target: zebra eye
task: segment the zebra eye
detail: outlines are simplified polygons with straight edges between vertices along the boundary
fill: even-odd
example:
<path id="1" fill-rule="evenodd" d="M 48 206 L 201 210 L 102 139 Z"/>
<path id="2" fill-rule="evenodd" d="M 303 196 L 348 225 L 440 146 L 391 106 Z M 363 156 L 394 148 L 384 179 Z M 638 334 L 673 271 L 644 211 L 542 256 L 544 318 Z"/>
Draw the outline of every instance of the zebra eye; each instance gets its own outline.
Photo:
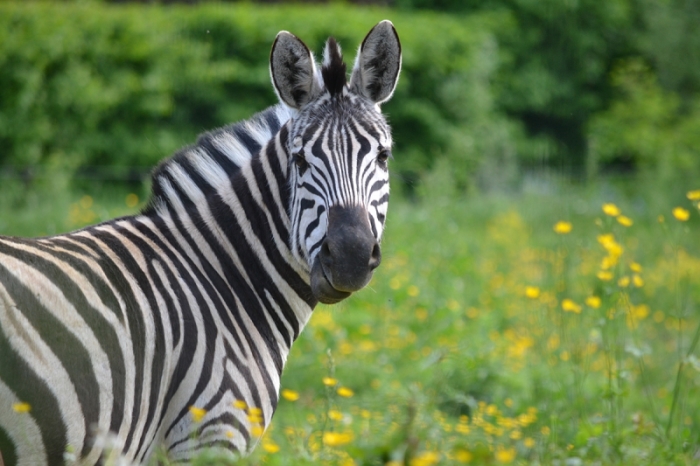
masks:
<path id="1" fill-rule="evenodd" d="M 377 156 L 377 161 L 382 165 L 386 165 L 388 160 L 391 156 L 391 151 L 386 149 L 380 151 Z"/>
<path id="2" fill-rule="evenodd" d="M 309 166 L 307 161 L 303 155 L 304 154 L 298 153 L 293 155 L 292 159 L 294 163 L 297 167 L 300 173 L 303 174 Z"/>

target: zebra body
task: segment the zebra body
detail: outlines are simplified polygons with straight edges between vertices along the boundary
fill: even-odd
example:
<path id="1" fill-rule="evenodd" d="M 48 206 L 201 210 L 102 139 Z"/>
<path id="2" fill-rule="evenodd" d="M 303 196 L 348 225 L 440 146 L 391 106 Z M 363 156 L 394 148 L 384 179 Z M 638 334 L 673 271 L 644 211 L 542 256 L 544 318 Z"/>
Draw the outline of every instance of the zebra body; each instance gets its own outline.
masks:
<path id="1" fill-rule="evenodd" d="M 0 238 L 0 454 L 6 465 L 64 464 L 64 457 L 87 465 L 106 460 L 112 450 L 130 462 L 144 462 L 160 447 L 173 460 L 187 461 L 203 449 L 245 453 L 254 446 L 260 431 L 268 425 L 277 404 L 281 372 L 291 347 L 318 302 L 337 302 L 366 285 L 380 260 L 379 248 L 388 200 L 388 174 L 386 162 L 392 144 L 390 131 L 377 106 L 392 95 L 400 68 L 400 47 L 394 27 L 387 20 L 376 25 L 364 40 L 348 84 L 338 45 L 329 38 L 320 72 L 304 43 L 286 31 L 279 34 L 271 52 L 271 76 L 281 102 L 244 122 L 202 135 L 196 143 L 163 162 L 154 172 L 152 200 L 140 215 L 121 218 L 68 234 L 38 239 Z"/>

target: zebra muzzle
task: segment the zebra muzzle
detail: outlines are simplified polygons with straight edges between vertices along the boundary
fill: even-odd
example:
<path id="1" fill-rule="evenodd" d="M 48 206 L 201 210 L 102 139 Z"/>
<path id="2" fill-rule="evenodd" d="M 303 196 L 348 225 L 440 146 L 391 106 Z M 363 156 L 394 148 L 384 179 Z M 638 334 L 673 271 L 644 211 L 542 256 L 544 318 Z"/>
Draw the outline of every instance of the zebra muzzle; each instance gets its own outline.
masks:
<path id="1" fill-rule="evenodd" d="M 374 270 L 381 263 L 381 253 L 379 245 L 371 230 L 367 210 L 359 206 L 334 206 L 329 209 L 327 234 L 312 267 L 311 276 L 311 286 L 314 296 L 321 302 L 327 304 L 336 303 L 348 297 L 351 293 L 360 289 L 367 285 L 371 279 Z"/>

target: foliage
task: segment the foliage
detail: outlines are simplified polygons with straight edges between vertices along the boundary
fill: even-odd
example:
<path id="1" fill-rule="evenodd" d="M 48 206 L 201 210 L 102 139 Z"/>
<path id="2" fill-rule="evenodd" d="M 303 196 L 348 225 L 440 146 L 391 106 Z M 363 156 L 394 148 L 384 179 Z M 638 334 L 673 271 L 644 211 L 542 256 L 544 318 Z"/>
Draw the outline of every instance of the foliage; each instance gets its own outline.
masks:
<path id="1" fill-rule="evenodd" d="M 47 163 L 90 173 L 104 166 L 143 169 L 195 139 L 198 132 L 243 119 L 277 101 L 269 81 L 267 61 L 272 40 L 280 29 L 295 31 L 315 50 L 320 50 L 325 39 L 332 33 L 346 48 L 349 61 L 358 42 L 375 22 L 390 16 L 400 33 L 405 53 L 402 75 L 395 99 L 385 106 L 397 134 L 397 169 L 404 179 L 415 179 L 442 156 L 454 163 L 456 182 L 465 187 L 482 161 L 512 158 L 515 130 L 494 109 L 490 81 L 498 65 L 498 48 L 490 31 L 506 20 L 494 14 L 466 19 L 431 13 L 398 13 L 382 9 L 353 9 L 346 7 L 256 7 L 249 5 L 208 4 L 195 7 L 150 7 L 93 3 L 1 3 L 0 8 L 0 144 L 3 148 L 0 164 L 30 172 Z"/>
<path id="2" fill-rule="evenodd" d="M 368 288 L 335 307 L 319 307 L 294 347 L 282 380 L 283 396 L 272 424 L 252 456 L 234 464 L 301 465 L 306 464 L 426 465 L 441 464 L 693 464 L 700 437 L 700 407 L 692 401 L 700 397 L 700 365 L 698 361 L 700 252 L 694 233 L 700 226 L 697 206 L 700 192 L 679 187 L 664 195 L 613 183 L 575 188 L 546 179 L 550 193 L 525 192 L 517 196 L 445 197 L 442 183 L 423 188 L 426 202 L 393 202 L 383 251 L 384 261 Z M 96 188 L 68 196 L 51 212 L 35 211 L 33 229 L 38 234 L 54 223 L 70 229 L 136 209 L 134 193 L 104 192 Z M 13 222 L 17 213 L 31 214 L 24 206 L 0 204 L 0 218 Z M 30 223 L 0 226 L 0 233 L 27 233 Z M 233 462 L 204 456 L 198 464 L 229 464 Z M 20 198 L 44 197 L 35 193 Z"/>
<path id="3" fill-rule="evenodd" d="M 659 86 L 654 76 L 642 61 L 630 60 L 621 63 L 612 73 L 612 81 L 620 95 L 606 111 L 599 114 L 591 120 L 589 130 L 591 153 L 590 164 L 593 171 L 600 164 L 623 164 L 654 173 L 659 181 L 672 181 L 685 174 L 696 174 L 700 172 L 700 159 L 697 152 L 700 147 L 700 97 L 685 103 L 686 111 L 681 111 L 681 102 L 677 94 L 665 90 Z"/>

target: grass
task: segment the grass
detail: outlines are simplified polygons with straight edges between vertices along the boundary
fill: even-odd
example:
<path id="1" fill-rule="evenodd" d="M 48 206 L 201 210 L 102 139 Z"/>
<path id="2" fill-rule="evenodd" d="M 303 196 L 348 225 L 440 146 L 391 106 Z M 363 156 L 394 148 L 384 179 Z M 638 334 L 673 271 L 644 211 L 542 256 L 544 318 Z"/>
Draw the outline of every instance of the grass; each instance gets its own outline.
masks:
<path id="1" fill-rule="evenodd" d="M 697 355 L 700 326 L 696 304 L 700 298 L 700 244 L 696 239 L 700 224 L 697 207 L 678 186 L 663 195 L 630 194 L 626 185 L 599 183 L 588 186 L 537 188 L 514 195 L 447 196 L 427 191 L 422 202 L 393 201 L 383 248 L 384 261 L 368 288 L 335 307 L 320 306 L 294 347 L 282 379 L 283 397 L 273 421 L 254 453 L 239 464 L 299 465 L 310 464 L 358 465 L 509 464 L 694 464 L 700 438 L 700 360 Z M 34 215 L 22 207 L 22 198 L 0 202 L 0 234 L 38 234 L 74 228 L 135 210 L 128 190 L 102 188 L 44 199 L 31 191 L 24 198 L 42 208 Z M 215 459 L 203 457 L 200 464 L 210 464 Z"/>

